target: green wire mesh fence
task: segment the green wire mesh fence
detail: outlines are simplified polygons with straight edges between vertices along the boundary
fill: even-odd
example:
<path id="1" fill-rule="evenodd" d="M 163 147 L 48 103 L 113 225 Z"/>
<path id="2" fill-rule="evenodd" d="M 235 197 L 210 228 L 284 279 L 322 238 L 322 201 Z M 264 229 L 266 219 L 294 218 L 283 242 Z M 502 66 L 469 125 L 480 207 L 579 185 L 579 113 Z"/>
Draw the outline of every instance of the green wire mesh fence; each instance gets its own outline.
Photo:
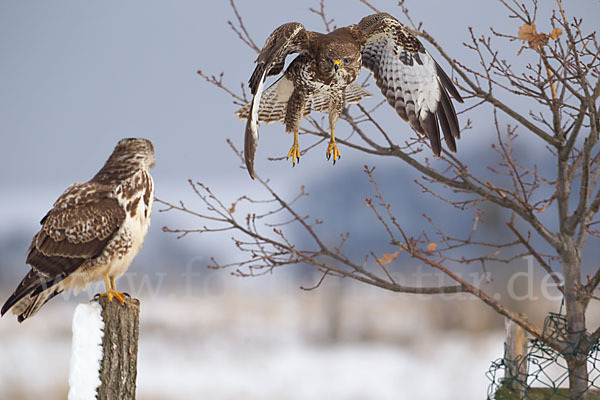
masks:
<path id="1" fill-rule="evenodd" d="M 569 379 L 569 369 L 564 356 L 582 353 L 574 344 L 566 341 L 567 333 L 567 321 L 564 315 L 557 313 L 550 313 L 544 324 L 544 337 L 550 337 L 572 348 L 563 355 L 536 339 L 529 340 L 528 350 L 524 357 L 514 360 L 504 358 L 493 361 L 486 375 L 491 381 L 487 395 L 488 400 L 547 400 L 570 399 L 568 387 Z M 586 393 L 589 400 L 600 400 L 600 342 L 595 342 L 588 354 L 588 388 Z M 505 374 L 508 368 L 520 370 L 520 363 L 526 363 L 527 377 L 521 377 L 517 375 Z"/>

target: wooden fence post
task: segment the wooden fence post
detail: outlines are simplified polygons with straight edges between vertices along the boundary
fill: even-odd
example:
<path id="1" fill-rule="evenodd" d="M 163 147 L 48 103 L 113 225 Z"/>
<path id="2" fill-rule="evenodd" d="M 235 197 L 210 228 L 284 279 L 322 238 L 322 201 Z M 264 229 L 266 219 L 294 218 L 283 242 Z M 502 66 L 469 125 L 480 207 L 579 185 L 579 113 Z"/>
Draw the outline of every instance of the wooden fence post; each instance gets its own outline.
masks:
<path id="1" fill-rule="evenodd" d="M 70 366 L 68 400 L 89 400 L 95 398 L 99 400 L 135 400 L 137 369 L 137 358 L 139 331 L 139 317 L 140 305 L 138 300 L 127 298 L 124 306 L 117 301 L 109 302 L 105 296 L 85 304 L 81 304 L 76 308 L 73 318 L 73 331 L 72 350 Z"/>
<path id="2" fill-rule="evenodd" d="M 519 391 L 523 391 L 527 389 L 528 366 L 526 357 L 528 350 L 528 341 L 527 334 L 522 327 L 511 320 L 507 319 L 505 321 L 506 330 L 505 349 L 504 362 L 506 367 L 505 372 L 505 379 L 509 384 L 511 389 Z"/>
<path id="3" fill-rule="evenodd" d="M 98 400 L 135 400 L 137 369 L 137 359 L 139 332 L 139 320 L 140 304 L 138 299 L 127 298 L 124 306 L 117 301 L 109 303 L 107 297 L 102 297 L 98 299 L 102 309 L 102 318 L 104 322 L 104 333 L 102 341 L 103 353 L 100 370 L 100 379 L 101 383 L 98 388 L 97 395 Z"/>

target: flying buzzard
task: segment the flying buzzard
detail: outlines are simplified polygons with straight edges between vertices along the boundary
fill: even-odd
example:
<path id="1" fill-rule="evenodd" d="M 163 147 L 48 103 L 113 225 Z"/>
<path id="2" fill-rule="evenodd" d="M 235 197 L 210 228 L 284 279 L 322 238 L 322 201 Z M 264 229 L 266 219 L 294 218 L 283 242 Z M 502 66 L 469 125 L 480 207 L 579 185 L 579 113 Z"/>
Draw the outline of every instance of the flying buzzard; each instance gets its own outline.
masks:
<path id="1" fill-rule="evenodd" d="M 33 315 L 49 300 L 66 289 L 80 290 L 92 282 L 104 279 L 109 302 L 114 298 L 123 303 L 123 295 L 115 290 L 115 279 L 124 273 L 140 249 L 148 229 L 154 196 L 153 180 L 148 170 L 155 165 L 154 147 L 148 139 L 121 139 L 103 167 L 92 179 L 85 183 L 76 183 L 68 187 L 41 221 L 42 228 L 34 237 L 29 247 L 26 263 L 32 268 L 0 310 L 1 316 L 11 309 L 20 322 Z"/>
<path id="2" fill-rule="evenodd" d="M 448 93 L 458 102 L 464 102 L 452 82 L 415 36 L 402 24 L 389 14 L 381 13 L 365 17 L 357 24 L 337 29 L 327 34 L 306 31 L 302 24 L 294 22 L 281 25 L 268 37 L 263 48 L 256 61 L 257 65 L 249 81 L 254 100 L 236 112 L 241 119 L 247 119 L 245 135 L 245 161 L 250 176 L 254 179 L 254 159 L 258 138 L 258 122 L 285 121 L 286 131 L 294 134 L 293 144 L 287 156 L 295 164 L 299 159 L 298 133 L 301 119 L 314 110 L 324 112 L 328 110 L 331 136 L 326 152 L 327 160 L 332 156 L 334 163 L 340 156 L 335 140 L 334 129 L 345 103 L 355 103 L 371 95 L 354 82 L 363 65 L 373 72 L 377 84 L 390 105 L 419 133 L 428 136 L 433 153 L 439 156 L 441 152 L 440 125 L 447 146 L 451 151 L 456 152 L 455 138 L 459 138 L 459 128 L 456 113 Z M 283 70 L 286 57 L 294 53 L 299 53 L 284 72 L 281 78 L 263 92 L 264 84 L 267 76 L 279 74 Z"/>

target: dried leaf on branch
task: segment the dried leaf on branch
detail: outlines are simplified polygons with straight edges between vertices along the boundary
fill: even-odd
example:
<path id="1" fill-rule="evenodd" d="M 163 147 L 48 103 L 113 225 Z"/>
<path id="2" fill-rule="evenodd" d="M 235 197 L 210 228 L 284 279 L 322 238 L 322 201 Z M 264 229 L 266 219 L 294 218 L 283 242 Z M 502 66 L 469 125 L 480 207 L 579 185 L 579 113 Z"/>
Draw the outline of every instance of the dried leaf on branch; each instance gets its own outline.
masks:
<path id="1" fill-rule="evenodd" d="M 549 34 L 542 33 L 538 33 L 536 29 L 536 25 L 534 23 L 530 24 L 526 23 L 519 28 L 518 34 L 518 38 L 528 45 L 528 47 L 535 50 L 540 50 L 543 46 L 547 45 L 549 39 L 556 40 L 562 34 L 562 30 L 560 28 L 556 28 Z M 520 54 L 525 47 L 524 45 L 519 51 L 518 54 Z"/>
<path id="2" fill-rule="evenodd" d="M 395 260 L 403 249 L 399 248 L 396 252 L 392 253 L 384 253 L 382 257 L 378 257 L 377 259 L 378 263 L 382 265 L 386 265 L 390 263 Z"/>

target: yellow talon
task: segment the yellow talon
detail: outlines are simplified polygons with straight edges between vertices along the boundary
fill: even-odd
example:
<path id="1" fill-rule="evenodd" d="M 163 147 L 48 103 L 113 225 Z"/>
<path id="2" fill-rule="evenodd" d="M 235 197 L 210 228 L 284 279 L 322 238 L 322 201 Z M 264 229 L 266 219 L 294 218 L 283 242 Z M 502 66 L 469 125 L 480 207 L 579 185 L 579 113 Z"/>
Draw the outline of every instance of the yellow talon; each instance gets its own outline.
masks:
<path id="1" fill-rule="evenodd" d="M 292 158 L 292 162 L 294 166 L 297 163 L 299 163 L 300 155 L 299 145 L 294 144 L 291 148 L 287 156 L 288 160 L 291 156 Z"/>
<path id="2" fill-rule="evenodd" d="M 108 297 L 109 304 L 114 299 L 116 299 L 122 305 L 124 305 L 125 301 L 124 295 L 123 293 L 112 290 L 108 290 L 106 293 L 102 293 L 98 295 L 101 297 Z"/>
<path id="3" fill-rule="evenodd" d="M 332 129 L 330 142 L 329 143 L 326 152 L 326 157 L 328 161 L 333 155 L 333 164 L 335 164 L 336 160 L 340 158 L 341 156 L 335 141 L 334 130 L 335 129 Z"/>
<path id="4" fill-rule="evenodd" d="M 107 297 L 110 304 L 115 298 L 123 306 L 125 302 L 124 293 L 118 292 L 115 289 L 115 282 L 114 278 L 109 278 L 108 275 L 104 275 L 105 284 L 107 289 L 106 293 L 99 294 L 100 297 Z"/>
<path id="5" fill-rule="evenodd" d="M 292 158 L 293 167 L 296 163 L 299 163 L 300 157 L 300 150 L 298 144 L 298 132 L 294 132 L 294 142 L 288 153 L 287 157 L 285 158 L 289 159 L 291 156 Z"/>

